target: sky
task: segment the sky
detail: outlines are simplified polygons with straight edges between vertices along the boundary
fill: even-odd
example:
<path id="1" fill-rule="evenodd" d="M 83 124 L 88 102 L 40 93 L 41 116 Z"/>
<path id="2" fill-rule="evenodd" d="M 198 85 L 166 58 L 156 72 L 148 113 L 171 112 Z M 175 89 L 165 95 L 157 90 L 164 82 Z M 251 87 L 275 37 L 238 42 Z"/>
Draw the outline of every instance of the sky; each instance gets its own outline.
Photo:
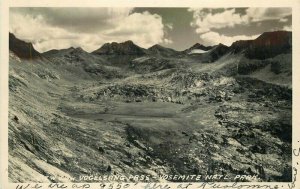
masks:
<path id="1" fill-rule="evenodd" d="M 230 46 L 234 41 L 243 40 L 254 39 L 264 32 L 270 31 L 283 30 L 292 31 L 292 9 L 290 8 L 222 8 L 176 8 L 112 8 L 106 7 L 96 8 L 78 8 L 72 7 L 68 8 L 36 7 L 14 7 L 10 8 L 9 21 L 9 31 L 14 34 L 20 39 L 32 43 L 39 52 L 44 52 L 53 49 L 62 49 L 72 47 L 81 47 L 86 51 L 91 52 L 101 47 L 104 43 L 111 42 L 123 42 L 127 40 L 131 40 L 136 44 L 144 48 L 148 48 L 156 44 L 179 50 L 187 49 L 196 43 L 199 43 L 207 46 L 214 45 L 221 43 Z"/>

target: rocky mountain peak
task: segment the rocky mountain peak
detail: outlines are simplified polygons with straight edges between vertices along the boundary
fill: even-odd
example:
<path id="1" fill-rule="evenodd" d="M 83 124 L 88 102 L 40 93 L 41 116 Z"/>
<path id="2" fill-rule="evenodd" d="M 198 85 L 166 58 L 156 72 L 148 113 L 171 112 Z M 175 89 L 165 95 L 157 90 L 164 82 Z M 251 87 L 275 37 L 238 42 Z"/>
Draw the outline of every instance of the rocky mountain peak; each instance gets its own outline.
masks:
<path id="1" fill-rule="evenodd" d="M 73 51 L 71 52 L 78 53 L 88 53 L 80 47 L 76 47 L 78 48 L 73 48 Z"/>
<path id="2" fill-rule="evenodd" d="M 136 45 L 132 42 L 134 41 L 128 40 L 122 43 L 125 45 Z"/>
<path id="3" fill-rule="evenodd" d="M 37 58 L 41 56 L 39 52 L 35 50 L 32 44 L 32 43 L 25 42 L 17 38 L 14 34 L 10 33 L 9 34 L 9 50 L 16 54 L 19 58 L 28 59 L 32 59 Z"/>
<path id="4" fill-rule="evenodd" d="M 158 44 L 156 44 L 148 48 L 149 50 L 154 49 L 160 49 L 164 48 L 164 47 Z"/>
<path id="5" fill-rule="evenodd" d="M 260 36 L 253 40 L 245 40 L 237 41 L 232 44 L 230 48 L 233 53 L 236 53 L 243 52 L 247 58 L 254 59 L 261 59 L 270 58 L 275 56 L 279 54 L 291 52 L 292 44 L 292 33 L 287 31 L 275 31 L 271 32 L 266 32 L 260 35 Z"/>
<path id="6" fill-rule="evenodd" d="M 146 54 L 144 49 L 138 46 L 131 41 L 130 40 L 120 43 L 114 42 L 110 43 L 106 43 L 98 49 L 93 52 L 93 54 L 106 55 L 142 55 Z"/>
<path id="7" fill-rule="evenodd" d="M 178 51 L 177 51 L 173 49 L 164 47 L 158 44 L 156 44 L 147 49 L 150 54 L 154 54 L 162 56 L 167 56 L 165 57 L 171 56 L 178 55 Z"/>
<path id="8" fill-rule="evenodd" d="M 194 50 L 200 50 L 207 51 L 213 48 L 212 46 L 205 46 L 199 43 L 197 43 L 195 44 L 189 48 L 185 50 L 184 51 L 184 52 L 189 53 Z"/>
<path id="9" fill-rule="evenodd" d="M 199 43 L 194 44 L 191 48 L 194 49 L 199 49 L 207 51 L 208 50 L 212 48 L 212 46 L 205 46 Z"/>

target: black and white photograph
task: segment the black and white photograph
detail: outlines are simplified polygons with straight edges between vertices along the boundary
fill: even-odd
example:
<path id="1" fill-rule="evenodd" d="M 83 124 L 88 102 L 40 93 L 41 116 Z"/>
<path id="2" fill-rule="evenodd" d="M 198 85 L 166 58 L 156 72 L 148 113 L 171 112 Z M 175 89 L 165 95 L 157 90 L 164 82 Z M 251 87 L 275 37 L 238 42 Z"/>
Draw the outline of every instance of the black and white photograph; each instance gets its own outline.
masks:
<path id="1" fill-rule="evenodd" d="M 127 7 L 9 7 L 8 42 L 9 53 L 8 88 L 8 181 L 12 183 L 121 183 L 134 182 L 151 183 L 224 182 L 280 182 L 285 183 L 293 181 L 293 125 L 292 121 L 293 91 L 293 52 L 293 40 L 292 7 Z"/>

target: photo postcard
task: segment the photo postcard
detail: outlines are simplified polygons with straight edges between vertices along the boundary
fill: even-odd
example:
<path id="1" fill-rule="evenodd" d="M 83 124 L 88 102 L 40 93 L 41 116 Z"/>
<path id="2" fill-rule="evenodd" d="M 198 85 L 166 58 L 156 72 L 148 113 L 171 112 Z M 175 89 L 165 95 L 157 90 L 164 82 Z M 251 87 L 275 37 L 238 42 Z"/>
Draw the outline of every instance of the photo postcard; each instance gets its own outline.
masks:
<path id="1" fill-rule="evenodd" d="M 299 150 L 299 137 L 296 133 L 297 114 L 295 109 L 298 96 L 295 92 L 300 77 L 296 73 L 296 52 L 298 42 L 294 32 L 299 24 L 299 8 L 287 3 L 280 1 L 281 6 L 255 6 L 199 4 L 175 6 L 129 6 L 125 3 L 121 6 L 59 6 L 7 5 L 6 29 L 2 30 L 1 44 L 8 50 L 2 51 L 1 58 L 6 57 L 0 64 L 7 64 L 7 82 L 3 84 L 7 89 L 7 122 L 1 126 L 6 127 L 7 163 L 6 171 L 7 181 L 14 188 L 21 187 L 17 183 L 39 183 L 54 187 L 53 183 L 84 183 L 88 186 L 113 183 L 143 183 L 140 188 L 162 187 L 169 184 L 175 188 L 182 184 L 203 188 L 215 187 L 224 188 L 300 188 L 296 182 Z"/>

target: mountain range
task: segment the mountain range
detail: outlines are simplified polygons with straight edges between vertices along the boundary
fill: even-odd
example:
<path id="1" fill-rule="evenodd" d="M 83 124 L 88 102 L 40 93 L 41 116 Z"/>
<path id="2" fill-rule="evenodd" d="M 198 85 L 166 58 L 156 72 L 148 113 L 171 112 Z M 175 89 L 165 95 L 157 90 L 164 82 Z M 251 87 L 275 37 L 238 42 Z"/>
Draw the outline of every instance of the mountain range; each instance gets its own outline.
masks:
<path id="1" fill-rule="evenodd" d="M 164 57 L 197 55 L 200 60 L 209 55 L 210 55 L 210 60 L 204 59 L 204 61 L 213 62 L 226 54 L 236 54 L 240 53 L 245 55 L 246 58 L 253 59 L 263 59 L 270 58 L 283 53 L 290 53 L 292 48 L 292 33 L 287 31 L 277 31 L 273 32 L 265 32 L 257 38 L 253 40 L 244 40 L 236 41 L 229 47 L 220 43 L 220 44 L 213 46 L 207 46 L 197 43 L 191 47 L 183 51 L 177 51 L 157 44 L 147 49 L 138 46 L 131 41 L 127 41 L 120 43 L 114 42 L 110 43 L 106 43 L 98 49 L 92 52 L 91 54 L 98 55 L 128 55 L 132 56 L 155 55 L 159 55 Z M 31 43 L 27 43 L 18 39 L 10 32 L 9 38 L 10 46 L 10 50 L 22 58 L 37 58 L 41 56 L 39 52 L 35 50 Z M 50 56 L 55 54 L 60 51 L 66 51 L 66 48 L 61 50 L 52 50 L 42 53 L 42 56 Z M 71 48 L 68 50 L 75 50 Z"/>

